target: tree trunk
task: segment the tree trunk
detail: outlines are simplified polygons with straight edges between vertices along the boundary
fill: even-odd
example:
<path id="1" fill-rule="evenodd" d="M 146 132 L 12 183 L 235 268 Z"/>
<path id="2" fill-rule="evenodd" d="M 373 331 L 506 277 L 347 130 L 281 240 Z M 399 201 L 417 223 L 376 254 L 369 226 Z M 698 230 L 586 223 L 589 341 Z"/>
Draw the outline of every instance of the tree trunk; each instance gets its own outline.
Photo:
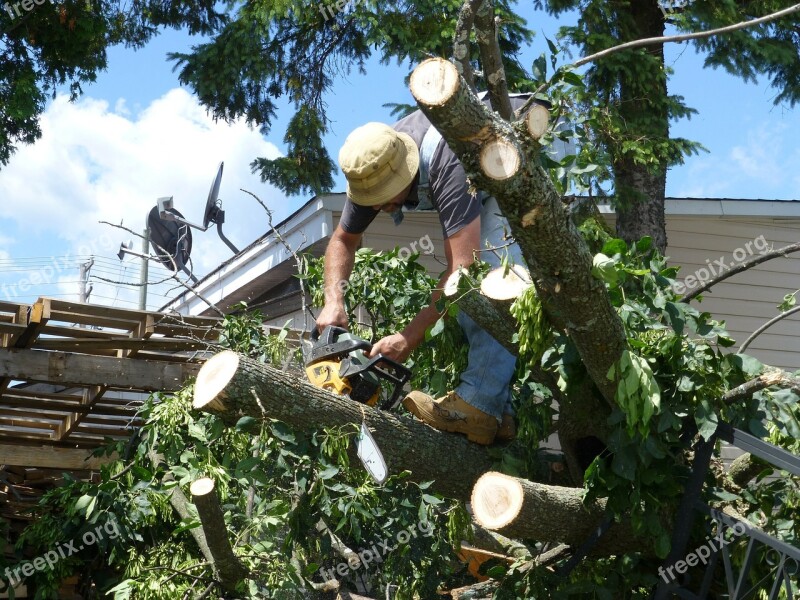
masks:
<path id="1" fill-rule="evenodd" d="M 233 552 L 225 523 L 224 516 L 214 489 L 214 481 L 209 478 L 200 478 L 192 483 L 190 487 L 193 502 L 196 507 L 207 544 L 213 559 L 212 565 L 218 576 L 220 582 L 227 591 L 235 591 L 237 584 L 248 577 L 248 571 Z"/>
<path id="2" fill-rule="evenodd" d="M 539 145 L 528 133 L 524 122 L 514 126 L 502 120 L 482 103 L 459 76 L 454 66 L 443 59 L 429 59 L 418 66 L 411 75 L 410 88 L 421 109 L 440 132 L 461 161 L 471 182 L 477 187 L 495 196 L 530 269 L 550 323 L 569 332 L 589 374 L 607 401 L 612 404 L 617 383 L 607 380 L 608 369 L 619 357 L 626 343 L 623 327 L 609 300 L 604 284 L 591 275 L 592 256 L 569 216 L 547 174 L 539 162 Z"/>
<path id="3" fill-rule="evenodd" d="M 628 155 L 616 155 L 613 164 L 615 180 L 617 215 L 616 230 L 618 236 L 629 243 L 649 235 L 662 254 L 666 252 L 665 197 L 666 174 L 668 165 L 665 157 L 661 156 L 658 165 L 644 165 L 636 163 Z M 645 52 L 655 59 L 650 61 L 636 60 L 637 69 L 628 72 L 620 70 L 618 74 L 620 95 L 619 113 L 626 130 L 624 134 L 626 138 L 645 139 L 654 145 L 669 138 L 669 114 L 667 104 L 667 85 L 662 45 L 655 45 L 635 52 Z M 664 36 L 664 16 L 656 0 L 648 0 L 641 2 L 635 2 L 625 9 L 632 26 L 622 29 L 630 40 Z M 609 143 L 620 145 L 618 140 Z"/>
<path id="4" fill-rule="evenodd" d="M 572 546 L 578 546 L 585 542 L 606 516 L 605 501 L 596 501 L 587 505 L 583 503 L 583 489 L 550 486 L 512 477 L 496 472 L 490 472 L 483 475 L 476 483 L 472 493 L 471 504 L 475 521 L 481 526 L 511 538 L 524 539 L 534 539 L 540 542 L 563 542 Z M 638 539 L 625 522 L 611 527 L 602 537 L 593 550 L 599 554 L 613 554 L 639 551 L 652 552 L 651 544 L 646 540 Z"/>

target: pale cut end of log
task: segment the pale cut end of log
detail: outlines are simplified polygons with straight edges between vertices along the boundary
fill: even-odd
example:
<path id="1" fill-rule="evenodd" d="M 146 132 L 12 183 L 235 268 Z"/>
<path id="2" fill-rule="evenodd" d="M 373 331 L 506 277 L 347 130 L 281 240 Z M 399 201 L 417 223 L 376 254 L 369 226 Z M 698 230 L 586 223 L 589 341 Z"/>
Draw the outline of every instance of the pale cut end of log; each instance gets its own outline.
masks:
<path id="1" fill-rule="evenodd" d="M 457 68 L 450 62 L 440 58 L 432 58 L 424 61 L 413 70 L 409 83 L 410 90 L 417 101 L 426 106 L 440 106 L 448 100 L 458 91 L 460 84 L 460 78 Z"/>
<path id="2" fill-rule="evenodd" d="M 463 268 L 459 268 L 450 274 L 444 284 L 443 291 L 445 297 L 450 298 L 456 295 L 459 290 L 459 283 L 462 277 L 466 276 L 466 272 Z"/>
<path id="3" fill-rule="evenodd" d="M 481 282 L 481 293 L 487 297 L 496 300 L 510 300 L 518 298 L 532 284 L 529 271 L 524 267 L 520 265 L 513 265 L 507 270 L 503 267 L 498 267 L 487 274 Z"/>
<path id="4" fill-rule="evenodd" d="M 524 492 L 522 486 L 515 478 L 496 472 L 488 472 L 481 476 L 474 485 L 471 498 L 471 504 L 475 521 L 486 529 L 493 530 L 501 529 L 514 521 L 521 511 L 524 499 Z"/>
<path id="5" fill-rule="evenodd" d="M 190 491 L 193 497 L 206 496 L 214 491 L 215 483 L 211 478 L 204 477 L 194 481 L 190 486 Z"/>
<path id="6" fill-rule="evenodd" d="M 499 181 L 503 181 L 512 177 L 518 172 L 521 161 L 520 155 L 515 146 L 505 140 L 500 139 L 496 139 L 487 143 L 481 148 L 480 157 L 480 164 L 485 175 L 494 180 Z"/>
<path id="7" fill-rule="evenodd" d="M 205 362 L 198 373 L 194 389 L 193 409 L 209 409 L 222 412 L 225 408 L 223 401 L 218 397 L 234 376 L 239 366 L 239 356 L 234 352 L 227 350 L 213 356 L 212 358 Z"/>
<path id="8" fill-rule="evenodd" d="M 537 140 L 542 137 L 548 128 L 549 118 L 549 111 L 545 106 L 535 103 L 526 116 L 525 119 L 528 131 L 533 138 Z"/>

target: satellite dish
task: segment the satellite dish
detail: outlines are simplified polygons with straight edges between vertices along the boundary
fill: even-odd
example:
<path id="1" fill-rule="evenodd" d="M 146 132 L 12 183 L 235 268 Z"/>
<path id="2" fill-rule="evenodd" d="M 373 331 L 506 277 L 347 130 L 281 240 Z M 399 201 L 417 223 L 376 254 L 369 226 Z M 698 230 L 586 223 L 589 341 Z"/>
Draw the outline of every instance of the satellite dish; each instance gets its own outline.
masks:
<path id="1" fill-rule="evenodd" d="M 210 189 L 205 208 L 202 225 L 195 224 L 185 219 L 178 211 L 173 209 L 173 197 L 159 198 L 156 210 L 156 216 L 165 221 L 182 224 L 205 232 L 209 228 L 211 223 L 216 224 L 219 237 L 234 253 L 238 254 L 238 250 L 222 232 L 222 225 L 225 220 L 225 212 L 218 204 L 218 198 L 224 163 L 220 163 L 217 173 Z"/>
<path id="2" fill-rule="evenodd" d="M 207 229 L 212 222 L 217 223 L 221 212 L 217 204 L 221 182 L 223 172 L 224 162 L 221 162 L 219 166 L 217 174 L 210 189 L 204 213 L 203 227 Z M 224 212 L 222 212 L 222 218 L 224 222 Z"/>
<path id="3" fill-rule="evenodd" d="M 169 269 L 175 271 L 179 269 L 187 273 L 196 284 L 197 280 L 186 266 L 190 257 L 192 245 L 191 228 L 186 224 L 177 220 L 165 220 L 160 217 L 158 204 L 150 210 L 147 221 L 152 248 L 160 262 Z M 176 209 L 170 207 L 165 211 L 182 220 L 184 216 Z"/>

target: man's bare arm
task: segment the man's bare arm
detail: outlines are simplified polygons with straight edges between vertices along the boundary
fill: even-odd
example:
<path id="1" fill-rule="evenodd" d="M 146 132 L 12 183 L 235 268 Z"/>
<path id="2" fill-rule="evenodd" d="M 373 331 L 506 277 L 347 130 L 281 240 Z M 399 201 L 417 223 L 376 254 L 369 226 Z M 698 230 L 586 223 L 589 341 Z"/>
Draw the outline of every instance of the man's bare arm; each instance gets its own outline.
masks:
<path id="1" fill-rule="evenodd" d="M 362 234 L 352 234 L 345 231 L 341 226 L 337 226 L 326 249 L 324 266 L 324 300 L 325 304 L 317 319 L 317 327 L 320 331 L 328 325 L 347 327 L 347 317 L 344 304 L 344 295 L 346 284 L 353 269 L 355 253 L 361 241 Z"/>

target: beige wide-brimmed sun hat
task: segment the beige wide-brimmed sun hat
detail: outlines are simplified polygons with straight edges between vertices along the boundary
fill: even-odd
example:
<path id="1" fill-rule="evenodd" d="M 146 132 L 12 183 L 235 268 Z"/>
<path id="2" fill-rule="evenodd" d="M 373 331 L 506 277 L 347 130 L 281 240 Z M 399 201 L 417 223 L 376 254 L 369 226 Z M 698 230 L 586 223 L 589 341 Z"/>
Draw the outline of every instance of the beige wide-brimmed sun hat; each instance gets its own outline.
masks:
<path id="1" fill-rule="evenodd" d="M 419 166 L 419 150 L 410 135 L 396 131 L 387 125 L 376 122 L 370 122 L 352 131 L 346 139 L 339 153 L 339 164 L 347 180 L 347 196 L 356 204 L 364 206 L 374 206 L 386 203 L 400 193 L 414 180 Z"/>

